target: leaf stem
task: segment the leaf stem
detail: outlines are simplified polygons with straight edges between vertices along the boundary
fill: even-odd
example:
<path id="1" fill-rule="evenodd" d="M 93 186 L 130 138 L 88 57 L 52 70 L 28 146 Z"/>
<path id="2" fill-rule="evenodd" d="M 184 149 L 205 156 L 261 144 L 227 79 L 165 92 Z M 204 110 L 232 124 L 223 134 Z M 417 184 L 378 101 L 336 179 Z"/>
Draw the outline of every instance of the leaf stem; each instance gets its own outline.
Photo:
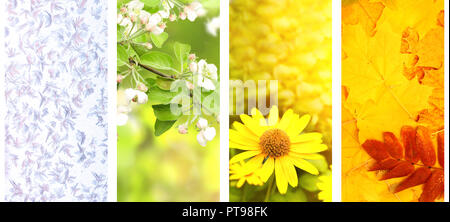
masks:
<path id="1" fill-rule="evenodd" d="M 269 184 L 265 197 L 264 202 L 268 202 L 271 194 L 273 190 L 274 182 L 275 175 L 272 175 L 270 180 Z"/>

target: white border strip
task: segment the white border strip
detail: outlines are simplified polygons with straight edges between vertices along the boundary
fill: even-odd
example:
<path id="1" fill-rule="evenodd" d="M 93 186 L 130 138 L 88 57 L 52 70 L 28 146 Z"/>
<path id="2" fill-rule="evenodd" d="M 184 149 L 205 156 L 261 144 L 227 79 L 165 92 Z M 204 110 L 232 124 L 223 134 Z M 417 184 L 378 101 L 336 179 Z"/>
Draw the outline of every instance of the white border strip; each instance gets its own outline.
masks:
<path id="1" fill-rule="evenodd" d="M 108 149 L 108 189 L 107 200 L 111 202 L 117 202 L 117 129 L 116 125 L 117 93 L 117 63 L 116 65 L 117 59 L 117 24 L 116 20 L 117 18 L 117 5 L 116 1 L 108 1 L 108 15 L 107 19 L 108 25 L 108 86 Z"/>
<path id="2" fill-rule="evenodd" d="M 444 1 L 444 14 L 445 12 L 444 21 L 444 51 L 445 49 L 444 56 L 444 88 L 444 114 L 445 112 L 444 119 L 444 125 L 445 123 L 444 131 L 445 129 L 444 138 L 445 143 L 444 154 L 445 159 L 444 170 L 444 201 L 449 202 L 449 125 L 448 127 L 449 119 L 449 5 L 447 1 Z"/>
<path id="3" fill-rule="evenodd" d="M 4 31 L 5 11 L 4 5 L 7 3 L 2 1 L 0 5 L 0 71 L 1 69 L 0 76 L 0 202 L 3 202 L 5 199 L 6 186 L 5 185 L 5 167 L 4 169 L 5 163 L 5 126 L 6 107 L 5 96 L 5 70 L 4 63 L 5 59 L 4 52 Z"/>
<path id="4" fill-rule="evenodd" d="M 332 1 L 332 202 L 341 202 L 341 123 L 341 54 L 341 1 Z"/>
<path id="5" fill-rule="evenodd" d="M 220 32 L 220 202 L 229 202 L 229 0 L 220 0 L 220 17 L 221 21 Z"/>

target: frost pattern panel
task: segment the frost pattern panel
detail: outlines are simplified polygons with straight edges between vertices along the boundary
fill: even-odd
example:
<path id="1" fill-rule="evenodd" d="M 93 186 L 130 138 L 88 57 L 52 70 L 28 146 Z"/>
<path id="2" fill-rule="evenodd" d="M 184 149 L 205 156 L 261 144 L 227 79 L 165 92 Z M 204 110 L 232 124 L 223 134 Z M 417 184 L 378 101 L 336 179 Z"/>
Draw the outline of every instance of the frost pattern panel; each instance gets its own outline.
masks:
<path id="1" fill-rule="evenodd" d="M 107 201 L 107 39 L 107 0 L 9 0 L 1 3 L 6 4 L 5 45 L 6 54 L 5 69 L 6 88 L 5 93 L 6 104 L 5 131 L 5 173 L 6 201 Z"/>

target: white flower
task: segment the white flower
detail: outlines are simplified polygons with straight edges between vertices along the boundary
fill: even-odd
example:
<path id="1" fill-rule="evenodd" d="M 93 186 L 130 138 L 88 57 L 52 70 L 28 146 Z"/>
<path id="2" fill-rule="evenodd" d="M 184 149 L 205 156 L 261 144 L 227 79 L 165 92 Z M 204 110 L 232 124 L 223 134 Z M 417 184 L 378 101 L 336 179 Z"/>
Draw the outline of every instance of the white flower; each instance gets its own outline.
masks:
<path id="1" fill-rule="evenodd" d="M 147 94 L 141 91 L 138 91 L 137 96 L 137 103 L 142 104 L 143 104 L 147 103 L 148 99 L 148 98 Z"/>
<path id="2" fill-rule="evenodd" d="M 201 130 L 206 129 L 204 128 L 208 127 L 208 121 L 205 119 L 200 117 L 196 124 L 197 127 Z"/>
<path id="3" fill-rule="evenodd" d="M 127 17 L 125 17 L 125 18 L 120 15 L 118 17 L 118 21 L 117 21 L 120 26 L 122 26 L 126 27 L 130 25 L 132 25 L 132 24 L 131 20 Z"/>
<path id="4" fill-rule="evenodd" d="M 117 109 L 117 125 L 121 126 L 126 124 L 128 120 L 128 113 L 131 112 L 131 108 L 128 106 L 119 106 Z"/>
<path id="5" fill-rule="evenodd" d="M 144 25 L 148 23 L 151 16 L 151 14 L 146 11 L 142 10 L 140 13 L 139 18 L 141 22 L 141 24 L 145 24 Z"/>
<path id="6" fill-rule="evenodd" d="M 198 79 L 198 85 L 208 90 L 214 90 L 215 86 L 214 81 L 217 80 L 217 69 L 215 65 L 213 64 L 207 64 L 205 60 L 204 61 L 203 59 L 198 62 L 197 66 L 198 70 L 197 69 Z"/>
<path id="7" fill-rule="evenodd" d="M 178 126 L 178 132 L 181 134 L 187 134 L 188 132 L 187 124 L 182 124 Z"/>
<path id="8" fill-rule="evenodd" d="M 129 88 L 125 90 L 125 94 L 128 102 L 132 102 L 130 101 L 136 102 L 139 104 L 143 104 L 147 102 L 148 101 L 148 97 L 147 94 L 141 91 L 130 88 Z"/>
<path id="9" fill-rule="evenodd" d="M 200 131 L 197 135 L 197 140 L 200 145 L 204 147 L 208 141 L 210 141 L 215 137 L 216 133 L 215 128 L 213 127 L 208 127 L 203 130 Z"/>
<path id="10" fill-rule="evenodd" d="M 162 20 L 161 16 L 158 14 L 154 14 L 150 16 L 149 21 L 146 27 L 150 27 L 157 26 Z"/>
<path id="11" fill-rule="evenodd" d="M 193 62 L 192 61 L 189 65 L 189 69 L 191 72 L 196 73 L 197 71 L 197 63 Z"/>
<path id="12" fill-rule="evenodd" d="M 126 124 L 128 120 L 128 115 L 123 113 L 118 113 L 116 118 L 117 122 L 117 123 L 118 126 L 122 126 Z"/>
<path id="13" fill-rule="evenodd" d="M 216 17 L 212 19 L 206 24 L 207 31 L 212 35 L 215 36 L 217 35 L 217 32 L 220 28 L 220 17 Z"/>
<path id="14" fill-rule="evenodd" d="M 191 4 L 184 7 L 184 14 L 185 12 L 188 19 L 188 20 L 193 21 L 199 16 L 202 16 L 207 13 L 206 12 L 203 7 L 199 2 L 192 2 Z"/>
<path id="15" fill-rule="evenodd" d="M 162 27 L 160 24 L 162 20 L 162 19 L 161 15 L 157 14 L 152 14 L 149 20 L 149 21 L 146 26 L 146 30 L 151 32 L 157 35 L 161 34 L 164 30 L 165 26 L 165 23 Z"/>
<path id="16" fill-rule="evenodd" d="M 143 3 L 138 0 L 134 0 L 126 4 L 128 8 L 129 11 L 138 11 L 143 9 L 144 7 L 144 3 Z"/>
<path id="17" fill-rule="evenodd" d="M 167 10 L 168 11 L 164 10 L 162 10 L 157 13 L 163 18 L 169 18 L 170 14 L 171 13 Z"/>
<path id="18" fill-rule="evenodd" d="M 158 35 L 164 32 L 165 26 L 164 24 L 160 24 L 162 25 L 155 26 L 150 30 L 153 34 Z"/>
<path id="19" fill-rule="evenodd" d="M 137 94 L 137 90 L 131 89 L 133 88 L 129 88 L 125 90 L 125 95 L 128 102 L 132 101 L 136 96 Z"/>

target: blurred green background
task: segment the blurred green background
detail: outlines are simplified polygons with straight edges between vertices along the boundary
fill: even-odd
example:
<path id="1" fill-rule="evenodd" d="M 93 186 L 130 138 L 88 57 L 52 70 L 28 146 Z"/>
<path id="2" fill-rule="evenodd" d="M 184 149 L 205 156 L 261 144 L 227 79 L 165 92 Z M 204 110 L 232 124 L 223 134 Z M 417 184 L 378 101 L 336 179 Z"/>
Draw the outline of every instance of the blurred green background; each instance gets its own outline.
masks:
<path id="1" fill-rule="evenodd" d="M 155 137 L 153 125 L 156 119 L 150 105 L 137 105 L 129 115 L 128 124 L 117 127 L 118 139 L 117 143 L 118 147 L 118 201 L 219 201 L 219 131 L 218 124 L 214 124 L 217 134 L 213 141 L 208 142 L 207 147 L 201 147 L 196 140 L 197 131 L 190 127 L 188 135 L 180 135 L 174 127 L 159 137 Z M 206 59 L 208 63 L 214 63 L 219 70 L 219 32 L 216 37 L 206 32 L 206 22 L 219 15 L 219 0 L 208 0 L 200 1 L 208 12 L 206 16 L 198 18 L 194 22 L 184 21 L 169 22 L 165 31 L 169 33 L 169 38 L 162 50 L 169 51 L 169 46 L 175 41 L 192 45 L 191 52 L 196 54 L 198 58 Z M 212 123 L 212 119 L 207 120 Z"/>

